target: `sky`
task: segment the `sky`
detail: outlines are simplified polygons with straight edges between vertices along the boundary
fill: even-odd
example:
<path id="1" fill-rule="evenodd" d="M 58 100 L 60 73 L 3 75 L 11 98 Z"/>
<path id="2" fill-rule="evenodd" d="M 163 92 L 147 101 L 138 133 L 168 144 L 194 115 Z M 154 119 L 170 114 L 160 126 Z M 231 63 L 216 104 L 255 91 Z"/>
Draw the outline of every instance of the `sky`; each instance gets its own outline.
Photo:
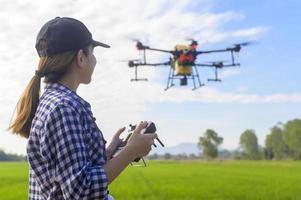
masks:
<path id="1" fill-rule="evenodd" d="M 301 19 L 300 8 L 301 2 L 296 0 L 254 0 L 237 1 L 233 0 L 154 0 L 147 1 L 133 0 L 126 1 L 118 0 L 107 1 L 101 0 L 86 1 L 82 0 L 48 1 L 29 0 L 10 1 L 0 0 L 0 21 L 1 25 L 0 38 L 0 148 L 10 153 L 26 154 L 26 139 L 9 133 L 7 129 L 17 101 L 37 68 L 38 57 L 34 47 L 37 33 L 43 24 L 56 16 L 77 18 L 86 24 L 94 39 L 111 45 L 111 49 L 95 48 L 95 55 L 98 61 L 90 84 L 80 86 L 77 93 L 91 104 L 97 124 L 108 141 L 119 128 L 145 120 L 150 120 L 156 123 L 159 137 L 168 147 L 187 142 L 197 142 L 199 137 L 208 129 L 213 129 L 225 139 L 221 148 L 234 149 L 239 148 L 239 137 L 245 129 L 254 129 L 260 145 L 264 145 L 264 141 L 271 128 L 279 122 L 283 123 L 296 118 L 301 118 L 301 86 L 300 71 L 301 43 L 299 37 L 301 32 L 299 24 Z M 227 69 L 220 71 L 221 83 L 207 82 L 206 80 L 214 75 L 212 69 L 199 69 L 200 77 L 206 86 L 192 92 L 190 83 L 187 87 L 176 86 L 164 92 L 169 68 L 139 68 L 139 76 L 150 79 L 148 82 L 129 82 L 134 76 L 134 71 L 126 66 L 129 59 L 141 58 L 133 40 L 138 39 L 151 47 L 172 50 L 176 44 L 188 44 L 187 38 L 193 38 L 199 42 L 199 50 L 207 50 L 225 48 L 239 42 L 252 41 L 253 45 L 243 48 L 238 58 L 242 67 Z M 218 54 L 214 55 L 202 55 L 198 57 L 197 63 L 228 59 L 228 54 Z M 148 59 L 155 62 L 167 61 L 170 55 L 148 52 Z"/>

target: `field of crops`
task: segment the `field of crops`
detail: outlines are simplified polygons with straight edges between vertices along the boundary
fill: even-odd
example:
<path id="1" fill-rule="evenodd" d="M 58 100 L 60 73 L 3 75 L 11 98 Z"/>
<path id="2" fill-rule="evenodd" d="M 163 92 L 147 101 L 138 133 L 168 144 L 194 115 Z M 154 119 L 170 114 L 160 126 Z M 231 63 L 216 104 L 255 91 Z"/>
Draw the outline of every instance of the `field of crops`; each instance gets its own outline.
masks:
<path id="1" fill-rule="evenodd" d="M 110 185 L 110 193 L 114 196 L 116 200 L 136 200 L 140 199 L 159 200 L 212 200 L 281 200 L 301 200 L 301 162 L 291 161 L 189 161 L 167 161 L 148 161 L 148 167 L 137 167 L 129 166 L 115 182 Z M 0 163 L 0 200 L 27 199 L 28 177 L 28 167 L 26 163 Z"/>

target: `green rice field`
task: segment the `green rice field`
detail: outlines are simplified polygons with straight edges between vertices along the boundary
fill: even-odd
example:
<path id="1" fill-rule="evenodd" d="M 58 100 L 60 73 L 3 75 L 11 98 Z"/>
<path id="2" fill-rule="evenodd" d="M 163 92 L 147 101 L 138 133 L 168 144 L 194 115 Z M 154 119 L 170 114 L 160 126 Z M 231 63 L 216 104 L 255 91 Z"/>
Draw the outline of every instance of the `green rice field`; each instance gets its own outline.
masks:
<path id="1" fill-rule="evenodd" d="M 137 200 L 141 199 L 158 200 L 240 200 L 301 200 L 301 161 L 147 161 L 148 167 L 139 167 L 129 166 L 110 186 L 110 192 L 115 198 L 115 200 Z M 15 200 L 27 199 L 28 179 L 28 167 L 27 163 L 19 163 L 0 163 L 0 200 Z"/>

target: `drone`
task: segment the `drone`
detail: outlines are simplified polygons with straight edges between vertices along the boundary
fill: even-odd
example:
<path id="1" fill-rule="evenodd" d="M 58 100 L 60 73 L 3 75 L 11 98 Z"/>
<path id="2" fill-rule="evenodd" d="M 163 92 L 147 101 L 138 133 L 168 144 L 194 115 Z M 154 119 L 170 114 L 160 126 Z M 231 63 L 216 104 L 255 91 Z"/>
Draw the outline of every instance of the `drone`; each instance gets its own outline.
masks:
<path id="1" fill-rule="evenodd" d="M 141 41 L 137 40 L 136 43 L 136 47 L 139 52 L 143 52 L 143 60 L 129 60 L 127 65 L 131 68 L 135 68 L 135 77 L 130 80 L 133 81 L 148 81 L 148 78 L 138 78 L 138 67 L 143 66 L 150 66 L 154 67 L 161 66 L 169 66 L 169 72 L 167 81 L 167 85 L 165 91 L 174 86 L 175 86 L 174 82 L 175 78 L 180 80 L 180 86 L 186 86 L 190 78 L 193 82 L 193 86 L 192 90 L 195 90 L 205 85 L 205 84 L 201 82 L 198 70 L 199 67 L 207 67 L 214 68 L 215 72 L 214 78 L 207 79 L 207 81 L 221 82 L 221 80 L 218 76 L 218 70 L 224 68 L 241 66 L 236 60 L 236 58 L 243 46 L 251 45 L 251 42 L 247 42 L 235 44 L 231 47 L 226 48 L 222 49 L 210 50 L 202 51 L 204 50 L 197 50 L 198 42 L 192 39 L 191 38 L 191 43 L 187 45 L 176 45 L 174 50 L 168 50 L 153 48 L 149 46 L 144 45 Z M 206 63 L 196 63 L 198 55 L 203 54 L 220 53 L 224 52 L 229 52 L 231 61 L 227 63 L 223 61 L 218 61 Z M 153 63 L 147 62 L 146 51 L 155 51 L 170 54 L 169 60 L 165 62 Z"/>

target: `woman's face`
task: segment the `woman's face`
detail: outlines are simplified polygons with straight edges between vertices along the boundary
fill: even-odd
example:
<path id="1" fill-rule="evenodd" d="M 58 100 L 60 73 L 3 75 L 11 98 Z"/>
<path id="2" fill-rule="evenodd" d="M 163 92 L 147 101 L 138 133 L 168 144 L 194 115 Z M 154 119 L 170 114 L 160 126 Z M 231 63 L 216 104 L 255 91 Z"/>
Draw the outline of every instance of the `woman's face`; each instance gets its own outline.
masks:
<path id="1" fill-rule="evenodd" d="M 86 63 L 83 71 L 82 78 L 82 83 L 87 84 L 91 82 L 91 78 L 96 64 L 96 59 L 93 53 L 94 49 L 93 45 L 89 46 L 88 51 L 88 55 L 86 57 Z"/>

